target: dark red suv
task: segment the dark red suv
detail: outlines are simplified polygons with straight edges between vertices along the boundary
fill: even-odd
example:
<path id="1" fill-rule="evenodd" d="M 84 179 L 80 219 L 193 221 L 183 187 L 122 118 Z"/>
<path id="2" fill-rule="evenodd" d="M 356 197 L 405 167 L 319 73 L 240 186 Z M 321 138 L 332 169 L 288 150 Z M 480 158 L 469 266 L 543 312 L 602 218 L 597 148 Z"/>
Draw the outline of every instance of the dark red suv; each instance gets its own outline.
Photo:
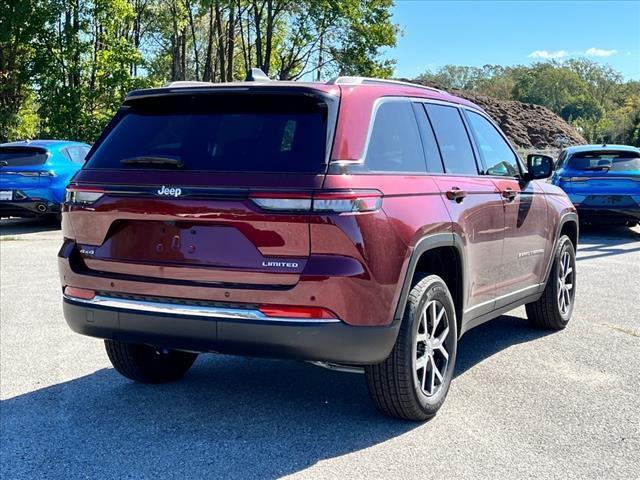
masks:
<path id="1" fill-rule="evenodd" d="M 382 411 L 394 416 L 421 421 L 434 415 L 445 399 L 454 369 L 458 339 L 466 330 L 523 304 L 535 325 L 561 330 L 569 321 L 574 303 L 578 225 L 574 207 L 560 188 L 535 180 L 551 175 L 552 160 L 544 156 L 530 156 L 525 167 L 502 133 L 478 106 L 438 90 L 386 80 L 342 77 L 326 83 L 250 81 L 228 84 L 174 83 L 164 88 L 132 91 L 89 154 L 87 163 L 68 188 L 63 217 L 64 243 L 58 255 L 66 321 L 75 332 L 105 339 L 107 353 L 117 371 L 135 381 L 155 383 L 179 379 L 201 351 L 300 359 L 338 370 L 364 371 L 373 401 Z"/>

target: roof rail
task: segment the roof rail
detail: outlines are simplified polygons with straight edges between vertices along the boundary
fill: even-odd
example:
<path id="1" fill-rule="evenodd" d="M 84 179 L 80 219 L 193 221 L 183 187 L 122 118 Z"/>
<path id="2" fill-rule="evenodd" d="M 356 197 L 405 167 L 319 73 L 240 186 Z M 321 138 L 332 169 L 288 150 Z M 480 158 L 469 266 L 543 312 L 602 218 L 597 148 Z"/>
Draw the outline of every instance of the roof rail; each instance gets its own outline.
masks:
<path id="1" fill-rule="evenodd" d="M 165 87 L 179 87 L 202 86 L 209 86 L 214 84 L 212 82 L 196 81 L 173 81 L 166 84 Z"/>
<path id="2" fill-rule="evenodd" d="M 335 77 L 325 83 L 330 85 L 339 84 L 387 84 L 405 86 L 423 89 L 441 93 L 447 93 L 445 91 L 432 87 L 409 82 L 394 80 L 355 76 L 338 76 L 340 77 Z"/>

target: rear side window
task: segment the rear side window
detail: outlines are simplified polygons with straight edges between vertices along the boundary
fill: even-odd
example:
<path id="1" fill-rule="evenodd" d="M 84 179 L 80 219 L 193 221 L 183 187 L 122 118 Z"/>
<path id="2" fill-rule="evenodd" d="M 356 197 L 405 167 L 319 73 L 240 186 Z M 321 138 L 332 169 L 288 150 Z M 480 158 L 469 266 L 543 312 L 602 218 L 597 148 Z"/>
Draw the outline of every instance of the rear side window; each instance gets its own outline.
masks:
<path id="1" fill-rule="evenodd" d="M 484 117 L 474 112 L 468 111 L 467 117 L 475 138 L 477 147 L 486 170 L 486 175 L 493 175 L 513 177 L 520 175 L 516 156 L 508 144 L 493 125 Z"/>
<path id="2" fill-rule="evenodd" d="M 45 150 L 39 148 L 29 147 L 0 147 L 0 167 L 8 166 L 13 167 L 26 166 L 41 165 L 45 163 L 47 159 L 47 155 Z"/>
<path id="3" fill-rule="evenodd" d="M 472 147 L 465 127 L 458 108 L 434 104 L 426 104 L 425 107 L 433 127 L 443 161 L 446 173 L 477 175 L 478 172 Z"/>
<path id="4" fill-rule="evenodd" d="M 305 173 L 323 173 L 325 168 L 327 105 L 315 98 L 298 96 L 253 94 L 255 95 L 219 95 L 184 97 L 170 97 L 140 100 L 129 109 L 97 148 L 88 161 L 87 168 L 175 168 L 186 170 L 226 172 Z M 163 159 L 170 159 L 174 164 L 163 163 Z"/>
<path id="5" fill-rule="evenodd" d="M 374 171 L 419 172 L 424 173 L 426 169 L 422 146 L 414 112 L 411 103 L 407 101 L 389 101 L 381 104 L 377 110 L 364 164 L 369 170 Z"/>

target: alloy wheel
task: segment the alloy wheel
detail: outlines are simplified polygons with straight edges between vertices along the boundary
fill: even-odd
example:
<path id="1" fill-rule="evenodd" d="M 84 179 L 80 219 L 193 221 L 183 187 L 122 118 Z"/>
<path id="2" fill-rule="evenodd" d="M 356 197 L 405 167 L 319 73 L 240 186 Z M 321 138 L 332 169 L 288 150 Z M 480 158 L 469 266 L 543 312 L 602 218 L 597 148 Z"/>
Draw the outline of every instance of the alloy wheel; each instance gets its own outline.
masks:
<path id="1" fill-rule="evenodd" d="M 564 251 L 561 256 L 558 271 L 558 288 L 557 293 L 558 305 L 560 312 L 563 316 L 566 316 L 570 310 L 573 301 L 574 291 L 573 292 L 575 273 L 571 255 L 569 251 Z"/>
<path id="2" fill-rule="evenodd" d="M 444 383 L 449 362 L 450 338 L 449 318 L 443 304 L 436 300 L 431 300 L 424 307 L 420 315 L 415 344 L 415 370 L 422 392 L 427 396 L 434 396 Z"/>

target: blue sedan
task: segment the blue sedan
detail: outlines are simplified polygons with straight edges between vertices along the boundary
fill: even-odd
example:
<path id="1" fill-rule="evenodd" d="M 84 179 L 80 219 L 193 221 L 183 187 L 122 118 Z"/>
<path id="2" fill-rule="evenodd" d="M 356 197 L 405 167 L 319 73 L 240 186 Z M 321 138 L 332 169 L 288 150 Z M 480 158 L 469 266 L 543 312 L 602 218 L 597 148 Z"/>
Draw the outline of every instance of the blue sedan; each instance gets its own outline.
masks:
<path id="1" fill-rule="evenodd" d="M 34 140 L 0 144 L 0 217 L 14 216 L 18 217 L 59 216 L 61 204 L 65 194 L 65 189 L 73 175 L 82 167 L 90 146 L 85 143 L 53 140 Z"/>
<path id="2" fill-rule="evenodd" d="M 550 181 L 563 189 L 568 195 L 576 207 L 581 221 L 596 223 L 616 223 L 634 226 L 640 222 L 640 149 L 632 146 L 618 145 L 583 145 L 564 149 L 559 156 L 556 170 Z"/>

